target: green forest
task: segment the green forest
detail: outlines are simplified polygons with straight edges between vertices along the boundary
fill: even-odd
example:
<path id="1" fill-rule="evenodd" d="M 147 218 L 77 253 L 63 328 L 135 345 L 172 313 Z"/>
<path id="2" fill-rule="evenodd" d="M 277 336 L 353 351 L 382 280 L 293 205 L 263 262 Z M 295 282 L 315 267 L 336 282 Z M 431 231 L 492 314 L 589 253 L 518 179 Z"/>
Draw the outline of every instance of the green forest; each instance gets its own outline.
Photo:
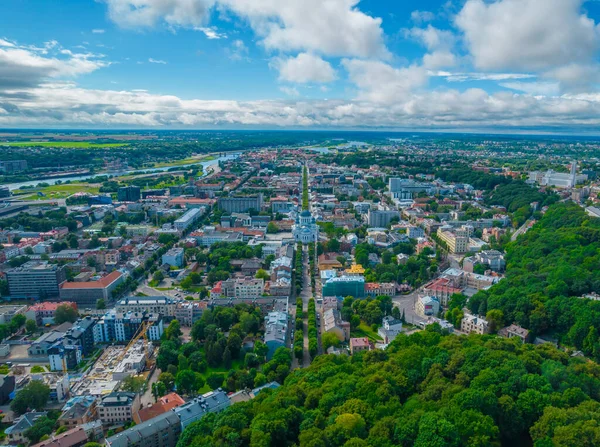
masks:
<path id="1" fill-rule="evenodd" d="M 561 344 L 581 350 L 600 361 L 600 344 L 598 340 L 598 330 L 600 326 L 600 302 L 581 297 L 600 289 L 600 220 L 588 216 L 580 206 L 570 202 L 556 204 L 550 207 L 539 222 L 533 228 L 506 247 L 507 277 L 487 291 L 481 291 L 470 299 L 468 306 L 472 312 L 482 315 L 493 309 L 501 310 L 505 324 L 516 323 L 531 330 L 537 336 L 542 335 L 557 339 Z"/>
<path id="2" fill-rule="evenodd" d="M 463 337 L 442 334 L 438 325 L 432 325 L 425 331 L 397 338 L 386 351 L 364 352 L 351 357 L 330 355 L 317 357 L 311 367 L 293 372 L 280 389 L 262 391 L 253 401 L 237 404 L 218 414 L 210 414 L 188 427 L 180 439 L 178 447 L 229 446 L 291 446 L 310 447 L 343 446 L 349 447 L 378 446 L 455 447 L 462 446 L 521 446 L 548 447 L 596 446 L 600 444 L 600 428 L 597 421 L 600 414 L 600 366 L 581 358 L 574 358 L 548 344 L 537 346 L 521 344 L 518 340 L 474 335 Z"/>

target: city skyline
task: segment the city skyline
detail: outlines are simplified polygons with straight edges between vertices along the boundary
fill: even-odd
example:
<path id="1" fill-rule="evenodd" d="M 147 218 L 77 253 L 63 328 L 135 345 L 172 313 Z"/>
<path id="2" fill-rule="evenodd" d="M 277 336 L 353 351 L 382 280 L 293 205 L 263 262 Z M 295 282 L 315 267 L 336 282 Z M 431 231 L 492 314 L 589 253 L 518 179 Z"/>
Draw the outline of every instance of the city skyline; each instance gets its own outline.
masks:
<path id="1" fill-rule="evenodd" d="M 595 133 L 600 121 L 600 97 L 598 91 L 600 28 L 600 2 L 578 0 L 414 1 L 401 2 L 364 0 L 297 1 L 253 0 L 141 0 L 63 1 L 58 5 L 38 0 L 7 1 L 0 23 L 0 128 L 302 129 L 338 129 L 447 131 L 517 133 Z"/>

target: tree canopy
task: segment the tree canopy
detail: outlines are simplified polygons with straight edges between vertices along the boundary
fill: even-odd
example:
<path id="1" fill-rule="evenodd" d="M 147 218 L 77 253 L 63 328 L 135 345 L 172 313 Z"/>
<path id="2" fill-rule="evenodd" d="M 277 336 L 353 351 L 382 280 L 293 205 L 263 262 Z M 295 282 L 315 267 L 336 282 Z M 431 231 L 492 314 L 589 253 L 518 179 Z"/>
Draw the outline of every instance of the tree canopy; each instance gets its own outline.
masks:
<path id="1" fill-rule="evenodd" d="M 574 358 L 550 345 L 524 345 L 518 340 L 476 335 L 464 336 L 445 335 L 436 324 L 426 330 L 409 336 L 401 335 L 384 351 L 364 352 L 351 357 L 329 355 L 317 357 L 310 367 L 294 371 L 279 389 L 261 391 L 253 401 L 237 404 L 218 414 L 210 414 L 186 428 L 177 447 L 230 446 L 420 446 L 496 446 L 532 445 L 536 447 L 553 446 L 595 446 L 600 438 L 600 427 L 594 422 L 600 415 L 600 371 L 598 365 L 580 358 Z"/>

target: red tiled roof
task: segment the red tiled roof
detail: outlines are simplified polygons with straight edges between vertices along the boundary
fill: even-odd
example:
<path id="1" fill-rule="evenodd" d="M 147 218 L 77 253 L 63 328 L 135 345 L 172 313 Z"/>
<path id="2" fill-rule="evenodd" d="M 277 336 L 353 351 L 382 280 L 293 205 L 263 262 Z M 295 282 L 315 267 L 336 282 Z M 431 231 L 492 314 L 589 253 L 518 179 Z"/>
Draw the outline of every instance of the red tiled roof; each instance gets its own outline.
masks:
<path id="1" fill-rule="evenodd" d="M 115 271 L 97 281 L 81 282 L 66 282 L 61 285 L 61 288 L 66 289 L 83 289 L 102 288 L 106 288 L 121 277 L 122 277 L 122 273 Z"/>

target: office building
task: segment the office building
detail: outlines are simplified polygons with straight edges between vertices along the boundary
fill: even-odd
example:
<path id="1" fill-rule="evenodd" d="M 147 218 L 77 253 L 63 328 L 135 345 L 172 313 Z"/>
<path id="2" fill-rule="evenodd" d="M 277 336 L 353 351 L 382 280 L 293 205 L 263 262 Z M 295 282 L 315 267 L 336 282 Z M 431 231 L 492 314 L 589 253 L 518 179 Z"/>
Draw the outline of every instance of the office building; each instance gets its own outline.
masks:
<path id="1" fill-rule="evenodd" d="M 65 267 L 43 262 L 30 261 L 17 268 L 9 269 L 6 273 L 11 298 L 38 299 L 45 300 L 59 297 L 59 285 L 66 280 L 66 276 Z"/>
<path id="2" fill-rule="evenodd" d="M 370 227 L 381 228 L 386 228 L 390 224 L 393 219 L 400 219 L 400 213 L 395 210 L 373 210 L 369 209 L 367 216 L 368 220 L 368 224 Z"/>
<path id="3" fill-rule="evenodd" d="M 162 256 L 162 263 L 167 265 L 179 268 L 183 267 L 184 263 L 184 249 L 181 247 L 173 247 L 164 254 Z"/>
<path id="4" fill-rule="evenodd" d="M 28 164 L 26 160 L 7 160 L 5 161 L 0 161 L 0 172 L 7 173 L 11 173 L 28 170 Z"/>
<path id="5" fill-rule="evenodd" d="M 256 196 L 230 197 L 223 197 L 218 199 L 218 208 L 230 214 L 233 213 L 242 213 L 247 212 L 250 210 L 261 211 L 263 204 L 263 194 L 259 194 Z"/>
<path id="6" fill-rule="evenodd" d="M 352 296 L 355 298 L 365 298 L 365 284 L 364 277 L 360 276 L 345 276 L 347 275 L 339 277 L 333 277 L 327 280 L 323 286 L 322 293 L 323 297 L 329 296 L 340 297 Z"/>
<path id="7" fill-rule="evenodd" d="M 136 202 L 140 200 L 141 196 L 141 188 L 137 186 L 128 186 L 124 187 L 120 187 L 117 192 L 117 197 L 119 202 Z"/>
<path id="8" fill-rule="evenodd" d="M 79 282 L 64 282 L 60 288 L 60 296 L 61 300 L 75 302 L 79 308 L 96 308 L 98 299 L 102 299 L 107 303 L 113 300 L 113 292 L 118 285 L 124 282 L 123 274 L 118 271 L 114 271 L 97 281 Z"/>
<path id="9" fill-rule="evenodd" d="M 189 210 L 174 222 L 174 226 L 176 230 L 181 231 L 185 231 L 195 222 L 201 217 L 203 209 L 198 208 L 193 208 Z"/>
<path id="10" fill-rule="evenodd" d="M 413 199 L 416 194 L 423 192 L 430 194 L 433 190 L 432 184 L 416 182 L 414 180 L 397 178 L 390 178 L 388 182 L 389 191 L 392 198 L 402 200 L 408 200 Z"/>

